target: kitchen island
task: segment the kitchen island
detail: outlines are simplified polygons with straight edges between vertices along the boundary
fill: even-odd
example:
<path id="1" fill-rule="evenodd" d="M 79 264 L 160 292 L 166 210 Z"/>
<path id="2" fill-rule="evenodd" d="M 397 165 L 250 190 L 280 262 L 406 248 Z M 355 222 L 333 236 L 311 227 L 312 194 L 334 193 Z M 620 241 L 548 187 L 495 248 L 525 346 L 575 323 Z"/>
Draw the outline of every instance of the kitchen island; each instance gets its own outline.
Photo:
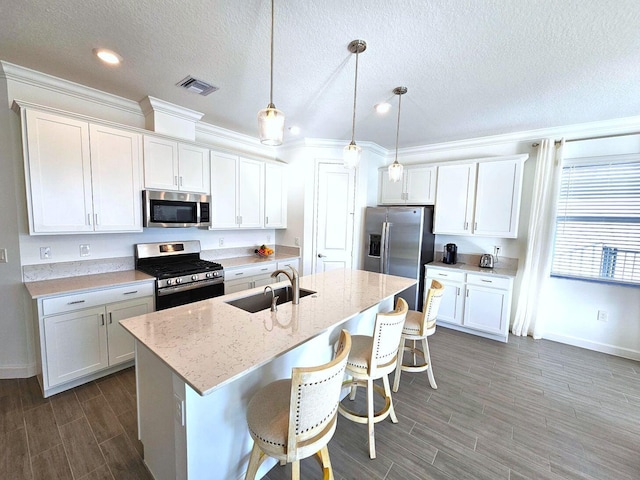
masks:
<path id="1" fill-rule="evenodd" d="M 156 479 L 232 479 L 243 478 L 251 446 L 245 415 L 247 404 L 255 391 L 273 380 L 290 376 L 292 367 L 318 365 L 331 359 L 333 345 L 343 327 L 354 333 L 371 334 L 376 312 L 393 310 L 393 296 L 415 284 L 416 280 L 356 270 L 336 270 L 300 278 L 300 287 L 317 293 L 300 299 L 299 305 L 279 304 L 277 313 L 265 310 L 250 314 L 225 302 L 263 292 L 262 287 L 127 319 L 120 323 L 136 338 L 136 364 L 138 399 L 139 434 L 144 446 L 145 462 Z M 265 470 L 275 463 L 265 462 Z M 273 287 L 284 286 L 289 282 L 281 282 Z"/>

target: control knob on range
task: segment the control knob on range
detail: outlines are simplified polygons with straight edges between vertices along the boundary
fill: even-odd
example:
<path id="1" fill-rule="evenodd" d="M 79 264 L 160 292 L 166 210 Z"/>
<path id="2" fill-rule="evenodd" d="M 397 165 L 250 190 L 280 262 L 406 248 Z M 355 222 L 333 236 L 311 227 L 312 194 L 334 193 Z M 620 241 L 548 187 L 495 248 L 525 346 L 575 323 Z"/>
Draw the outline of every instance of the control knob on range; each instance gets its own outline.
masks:
<path id="1" fill-rule="evenodd" d="M 177 278 L 176 281 L 177 284 L 181 284 L 182 282 L 182 278 Z"/>
<path id="2" fill-rule="evenodd" d="M 206 278 L 213 278 L 214 274 L 212 272 L 208 272 L 205 274 Z"/>
<path id="3" fill-rule="evenodd" d="M 196 281 L 198 280 L 198 276 L 194 274 L 194 275 L 191 276 L 191 280 Z"/>
<path id="4" fill-rule="evenodd" d="M 172 279 L 168 279 L 166 282 L 166 283 L 169 287 L 173 282 L 173 280 Z"/>

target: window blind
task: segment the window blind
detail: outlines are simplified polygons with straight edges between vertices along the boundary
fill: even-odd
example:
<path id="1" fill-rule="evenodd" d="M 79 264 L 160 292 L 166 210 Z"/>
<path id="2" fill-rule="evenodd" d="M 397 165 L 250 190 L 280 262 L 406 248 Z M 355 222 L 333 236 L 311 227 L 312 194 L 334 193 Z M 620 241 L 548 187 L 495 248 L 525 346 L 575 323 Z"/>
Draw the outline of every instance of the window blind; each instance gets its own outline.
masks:
<path id="1" fill-rule="evenodd" d="M 562 170 L 559 201 L 557 213 L 554 252 L 551 272 L 553 276 L 571 277 L 616 283 L 640 284 L 640 157 L 634 155 L 633 159 L 610 161 L 603 159 L 591 159 L 567 165 Z"/>

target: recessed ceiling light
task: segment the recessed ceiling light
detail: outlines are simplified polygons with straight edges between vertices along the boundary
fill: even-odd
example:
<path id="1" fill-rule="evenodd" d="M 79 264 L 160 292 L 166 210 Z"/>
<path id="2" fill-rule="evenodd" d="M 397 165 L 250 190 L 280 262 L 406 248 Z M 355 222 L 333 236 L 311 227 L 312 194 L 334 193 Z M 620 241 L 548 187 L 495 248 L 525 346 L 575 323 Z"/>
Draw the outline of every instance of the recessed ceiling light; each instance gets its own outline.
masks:
<path id="1" fill-rule="evenodd" d="M 293 126 L 289 127 L 289 130 L 292 135 L 296 135 L 300 134 L 301 128 L 297 126 Z"/>
<path id="2" fill-rule="evenodd" d="M 102 48 L 94 48 L 93 53 L 102 61 L 110 65 L 119 65 L 123 60 L 121 56 L 114 51 Z"/>
<path id="3" fill-rule="evenodd" d="M 386 102 L 381 103 L 377 104 L 374 107 L 377 113 L 381 114 L 385 114 L 389 112 L 391 108 L 390 104 Z"/>

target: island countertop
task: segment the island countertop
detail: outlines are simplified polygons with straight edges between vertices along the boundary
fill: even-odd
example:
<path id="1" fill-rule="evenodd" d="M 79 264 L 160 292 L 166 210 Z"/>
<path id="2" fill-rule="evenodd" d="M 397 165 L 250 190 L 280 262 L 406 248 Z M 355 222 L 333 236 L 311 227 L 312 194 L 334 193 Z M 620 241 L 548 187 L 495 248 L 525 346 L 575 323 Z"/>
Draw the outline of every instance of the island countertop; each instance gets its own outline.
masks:
<path id="1" fill-rule="evenodd" d="M 300 287 L 317 293 L 301 298 L 298 305 L 287 303 L 279 305 L 277 313 L 266 310 L 250 314 L 225 302 L 263 292 L 262 287 L 206 300 L 123 320 L 121 325 L 158 357 L 179 377 L 201 395 L 206 395 L 313 338 L 330 328 L 340 324 L 415 284 L 416 280 L 364 271 L 343 269 L 300 277 Z M 290 284 L 286 281 L 273 285 L 274 288 Z"/>

